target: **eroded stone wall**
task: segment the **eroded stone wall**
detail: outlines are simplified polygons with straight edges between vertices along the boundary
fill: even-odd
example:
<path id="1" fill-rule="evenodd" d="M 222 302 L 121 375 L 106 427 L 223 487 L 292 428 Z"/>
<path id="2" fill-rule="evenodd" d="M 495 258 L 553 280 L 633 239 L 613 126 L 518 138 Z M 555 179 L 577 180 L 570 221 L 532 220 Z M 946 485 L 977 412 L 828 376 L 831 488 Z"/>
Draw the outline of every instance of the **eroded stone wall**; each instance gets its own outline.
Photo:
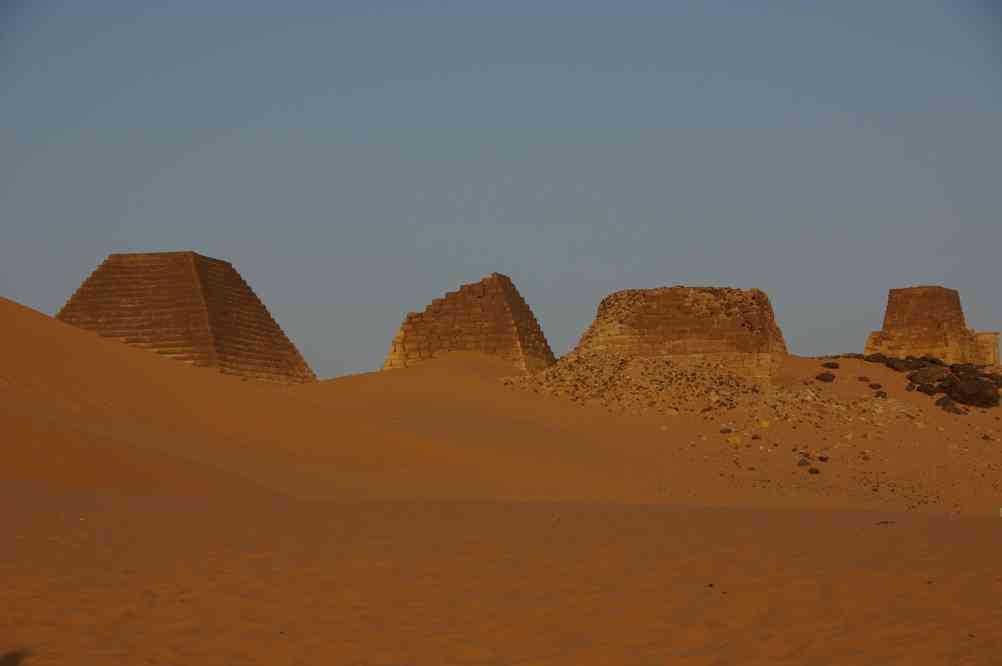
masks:
<path id="1" fill-rule="evenodd" d="M 866 354 L 880 353 L 891 357 L 932 356 L 949 363 L 997 364 L 998 358 L 998 333 L 976 333 L 967 327 L 958 291 L 938 286 L 921 286 L 890 290 L 882 329 L 869 334 L 865 350 Z"/>
<path id="2" fill-rule="evenodd" d="M 229 263 L 187 252 L 112 254 L 87 278 L 55 317 L 78 327 L 193 365 L 216 368 L 221 372 L 260 380 L 295 383 L 316 380 L 315 375 L 258 298 Z"/>
<path id="3" fill-rule="evenodd" d="M 977 350 L 978 363 L 983 365 L 998 366 L 1002 363 L 1000 363 L 1000 334 L 997 332 L 977 332 L 975 335 Z"/>
<path id="4" fill-rule="evenodd" d="M 510 361 L 516 369 L 532 373 L 554 363 L 555 358 L 533 313 L 509 278 L 499 273 L 493 273 L 476 283 L 469 284 L 432 301 L 422 313 L 408 313 L 393 340 L 383 368 L 388 369 L 410 366 L 434 357 L 436 353 L 448 351 L 474 351 L 498 356 Z"/>
<path id="5" fill-rule="evenodd" d="M 614 293 L 601 301 L 594 321 L 579 342 L 574 352 L 608 351 L 640 357 L 670 356 L 677 365 L 713 363 L 744 376 L 765 379 L 771 375 L 778 360 L 788 352 L 767 295 L 758 289 L 677 287 L 627 290 Z"/>

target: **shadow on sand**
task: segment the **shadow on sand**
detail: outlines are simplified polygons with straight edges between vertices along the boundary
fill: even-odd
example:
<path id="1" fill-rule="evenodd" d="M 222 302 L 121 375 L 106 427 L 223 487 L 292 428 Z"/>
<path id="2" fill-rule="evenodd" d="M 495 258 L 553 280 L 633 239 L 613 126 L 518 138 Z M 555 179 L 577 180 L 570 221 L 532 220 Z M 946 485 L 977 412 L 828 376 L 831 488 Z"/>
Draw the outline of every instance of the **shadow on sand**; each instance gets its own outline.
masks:
<path id="1" fill-rule="evenodd" d="M 0 666 L 19 666 L 30 656 L 30 652 L 26 650 L 17 650 L 10 652 L 0 654 Z"/>

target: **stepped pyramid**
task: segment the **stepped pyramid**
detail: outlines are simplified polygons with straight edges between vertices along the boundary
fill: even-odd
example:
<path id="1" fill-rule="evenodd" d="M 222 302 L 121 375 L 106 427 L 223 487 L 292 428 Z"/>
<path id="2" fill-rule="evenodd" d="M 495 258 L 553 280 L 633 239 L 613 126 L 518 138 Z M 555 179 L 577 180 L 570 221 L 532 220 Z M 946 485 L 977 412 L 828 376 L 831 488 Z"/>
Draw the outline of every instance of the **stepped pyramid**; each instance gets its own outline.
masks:
<path id="1" fill-rule="evenodd" d="M 939 286 L 918 286 L 889 290 L 882 330 L 871 333 L 865 347 L 865 354 L 881 353 L 892 357 L 921 356 L 930 355 L 949 363 L 971 363 L 981 365 L 999 365 L 999 332 L 977 332 L 968 330 L 958 291 Z"/>
<path id="2" fill-rule="evenodd" d="M 222 373 L 258 380 L 287 383 L 303 383 L 317 380 L 313 372 L 255 294 L 230 263 L 189 252 L 111 254 L 83 283 L 55 317 L 61 321 L 192 365 L 216 368 Z"/>
<path id="3" fill-rule="evenodd" d="M 436 352 L 453 351 L 475 351 L 499 356 L 511 362 L 520 371 L 533 372 L 555 363 L 554 356 L 535 317 L 509 277 L 498 273 L 493 273 L 476 283 L 463 285 L 456 291 L 434 300 L 422 313 L 408 313 L 392 343 L 383 369 L 410 366 L 434 356 Z"/>

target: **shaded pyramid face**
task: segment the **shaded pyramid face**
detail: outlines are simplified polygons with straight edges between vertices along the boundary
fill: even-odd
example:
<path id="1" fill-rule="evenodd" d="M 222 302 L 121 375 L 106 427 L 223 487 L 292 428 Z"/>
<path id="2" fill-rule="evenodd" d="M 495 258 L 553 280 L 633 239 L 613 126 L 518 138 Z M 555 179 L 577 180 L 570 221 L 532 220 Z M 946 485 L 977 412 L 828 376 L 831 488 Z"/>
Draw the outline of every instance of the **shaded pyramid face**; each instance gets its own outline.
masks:
<path id="1" fill-rule="evenodd" d="M 572 353 L 609 352 L 637 357 L 667 356 L 680 363 L 711 363 L 748 377 L 764 379 L 771 376 L 775 362 L 787 352 L 783 336 L 776 322 L 771 304 L 766 293 L 756 289 L 706 288 L 678 286 L 667 288 L 625 290 L 611 294 L 600 302 L 595 319 Z"/>
<path id="2" fill-rule="evenodd" d="M 891 357 L 932 356 L 949 363 L 972 363 L 980 365 L 997 365 L 999 361 L 999 334 L 995 332 L 973 332 L 967 326 L 958 291 L 938 286 L 919 286 L 889 290 L 882 330 L 871 333 L 866 343 L 865 354 L 881 353 Z"/>
<path id="3" fill-rule="evenodd" d="M 87 278 L 56 316 L 61 321 L 192 365 L 215 368 L 224 373 L 257 380 L 286 383 L 298 383 L 316 381 L 314 373 L 251 289 L 230 263 L 189 252 L 112 254 Z"/>
<path id="4" fill-rule="evenodd" d="M 509 278 L 496 272 L 476 283 L 464 285 L 458 290 L 433 301 L 422 313 L 408 313 L 392 343 L 382 369 L 400 368 L 416 364 L 433 357 L 437 352 L 458 351 L 474 351 L 498 356 L 510 361 L 515 369 L 525 372 L 534 372 L 555 363 L 555 358 L 533 313 Z"/>

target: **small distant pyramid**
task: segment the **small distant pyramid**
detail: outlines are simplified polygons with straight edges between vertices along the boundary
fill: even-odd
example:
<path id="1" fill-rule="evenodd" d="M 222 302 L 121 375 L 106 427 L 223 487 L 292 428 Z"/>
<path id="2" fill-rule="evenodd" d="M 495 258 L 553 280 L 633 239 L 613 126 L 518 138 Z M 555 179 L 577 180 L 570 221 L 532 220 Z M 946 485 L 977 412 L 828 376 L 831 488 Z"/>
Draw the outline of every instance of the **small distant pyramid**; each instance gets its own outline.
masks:
<path id="1" fill-rule="evenodd" d="M 999 365 L 999 332 L 976 332 L 968 329 L 958 291 L 940 286 L 928 285 L 889 290 L 882 330 L 871 333 L 866 343 L 865 351 L 866 355 L 880 353 L 891 357 L 922 356 L 933 356 L 947 363 L 971 363 L 979 365 Z"/>
<path id="2" fill-rule="evenodd" d="M 259 299 L 230 263 L 188 252 L 173 252 L 111 254 L 83 283 L 56 316 L 60 321 L 196 366 L 216 368 L 222 373 L 258 380 L 285 383 L 315 382 L 316 376 Z"/>
<path id="3" fill-rule="evenodd" d="M 498 273 L 493 273 L 476 283 L 463 285 L 456 291 L 434 300 L 422 313 L 408 313 L 392 343 L 383 369 L 406 367 L 434 357 L 436 352 L 457 351 L 475 351 L 502 357 L 522 372 L 534 372 L 553 364 L 555 358 L 535 317 L 509 277 Z"/>

